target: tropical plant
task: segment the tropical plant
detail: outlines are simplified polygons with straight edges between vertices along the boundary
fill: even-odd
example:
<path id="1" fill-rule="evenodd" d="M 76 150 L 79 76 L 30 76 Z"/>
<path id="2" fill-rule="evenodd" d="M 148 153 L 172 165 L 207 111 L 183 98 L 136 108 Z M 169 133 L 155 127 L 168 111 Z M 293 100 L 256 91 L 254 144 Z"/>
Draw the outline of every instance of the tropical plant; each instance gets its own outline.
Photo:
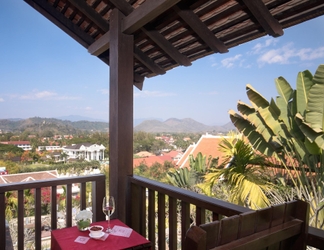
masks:
<path id="1" fill-rule="evenodd" d="M 221 182 L 225 183 L 229 189 L 229 201 L 240 205 L 256 209 L 267 207 L 270 203 L 267 197 L 267 193 L 271 190 L 272 186 L 264 169 L 267 160 L 261 155 L 256 153 L 250 145 L 241 138 L 230 137 L 230 139 L 224 138 L 219 145 L 220 149 L 225 153 L 224 160 L 219 168 L 213 170 L 205 176 L 205 181 L 201 186 L 206 194 L 213 196 L 212 190 L 213 186 L 218 184 Z"/>
<path id="2" fill-rule="evenodd" d="M 232 110 L 229 111 L 230 117 L 237 129 L 245 135 L 256 150 L 270 156 L 275 156 L 286 171 L 290 185 L 292 186 L 291 193 L 287 194 L 279 193 L 277 190 L 272 193 L 275 200 L 285 201 L 298 198 L 307 201 L 310 205 L 310 224 L 315 227 L 324 228 L 324 160 L 323 156 L 324 142 L 324 65 L 320 65 L 315 72 L 314 76 L 307 70 L 298 73 L 295 91 L 284 78 L 280 77 L 275 80 L 278 95 L 275 102 L 273 99 L 269 102 L 248 84 L 246 88 L 248 97 L 252 104 L 252 107 L 239 101 L 238 104 L 239 115 Z M 287 186 L 283 179 L 280 178 L 282 186 Z M 278 197 L 282 195 L 282 199 Z"/>
<path id="3" fill-rule="evenodd" d="M 238 130 L 246 136 L 255 149 L 269 156 L 275 155 L 285 159 L 282 154 L 289 152 L 292 157 L 308 162 L 313 159 L 309 155 L 319 155 L 324 148 L 324 130 L 323 132 L 324 121 L 324 65 L 320 65 L 313 76 L 308 70 L 298 73 L 296 90 L 292 89 L 289 83 L 282 77 L 277 78 L 275 82 L 278 94 L 275 102 L 273 99 L 269 102 L 250 85 L 246 85 L 247 95 L 252 105 L 251 106 L 239 101 L 237 107 L 240 114 L 232 110 L 229 111 L 230 119 Z M 310 167 L 315 166 L 313 161 Z"/>
<path id="4" fill-rule="evenodd" d="M 192 190 L 195 190 L 198 184 L 203 182 L 205 174 L 209 172 L 209 171 L 217 166 L 218 162 L 218 158 L 213 158 L 209 156 L 208 160 L 204 154 L 204 157 L 200 151 L 195 158 L 192 154 L 189 157 L 189 168 L 185 167 L 177 169 L 170 169 L 167 174 L 167 177 L 170 183 L 175 186 Z"/>

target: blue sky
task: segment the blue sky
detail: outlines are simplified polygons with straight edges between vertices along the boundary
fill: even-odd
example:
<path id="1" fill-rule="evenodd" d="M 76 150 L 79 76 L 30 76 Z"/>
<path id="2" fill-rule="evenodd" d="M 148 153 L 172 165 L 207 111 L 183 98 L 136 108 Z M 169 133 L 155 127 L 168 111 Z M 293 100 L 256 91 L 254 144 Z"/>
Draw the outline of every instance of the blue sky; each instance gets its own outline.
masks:
<path id="1" fill-rule="evenodd" d="M 308 69 L 314 74 L 319 64 L 324 64 L 324 16 L 323 16 L 284 30 L 284 35 L 278 38 L 267 36 L 231 49 L 225 54 L 215 54 L 193 62 L 192 66 L 188 67 L 181 66 L 169 71 L 164 75 L 152 78 L 145 79 L 143 90 L 141 91 L 134 87 L 134 118 L 139 119 L 158 118 L 164 120 L 171 118 L 191 118 L 208 125 L 222 125 L 230 121 L 228 113 L 229 108 L 236 110 L 237 101 L 241 100 L 249 104 L 245 91 L 245 86 L 249 83 L 268 100 L 277 95 L 274 82 L 275 78 L 282 76 L 295 88 L 296 77 L 298 72 Z M 108 120 L 109 102 L 109 67 L 96 57 L 90 55 L 85 48 L 80 45 L 61 30 L 21 0 L 2 1 L 0 9 L 0 21 L 2 28 L 0 43 L 0 111 L 0 119 L 13 118 L 45 117 L 52 118 L 73 115 L 77 115 L 102 120 Z"/>

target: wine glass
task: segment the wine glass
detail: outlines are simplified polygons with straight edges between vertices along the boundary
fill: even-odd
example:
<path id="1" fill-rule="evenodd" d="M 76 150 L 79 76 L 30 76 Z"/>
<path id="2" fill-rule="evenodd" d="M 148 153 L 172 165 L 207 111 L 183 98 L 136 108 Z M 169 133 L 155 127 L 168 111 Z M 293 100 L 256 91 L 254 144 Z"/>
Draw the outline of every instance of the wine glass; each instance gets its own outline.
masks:
<path id="1" fill-rule="evenodd" d="M 110 233 L 112 230 L 110 226 L 110 216 L 114 213 L 115 209 L 115 201 L 113 196 L 107 196 L 109 197 L 104 197 L 103 200 L 102 206 L 103 212 L 107 217 L 108 215 L 108 227 L 106 231 L 106 232 Z"/>

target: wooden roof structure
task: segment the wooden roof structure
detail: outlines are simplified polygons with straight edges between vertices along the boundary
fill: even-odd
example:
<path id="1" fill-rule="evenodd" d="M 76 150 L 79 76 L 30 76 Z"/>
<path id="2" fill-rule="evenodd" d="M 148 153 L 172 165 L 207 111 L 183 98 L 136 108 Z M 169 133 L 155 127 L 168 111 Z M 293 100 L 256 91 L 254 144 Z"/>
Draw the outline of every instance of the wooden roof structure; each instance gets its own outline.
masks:
<path id="1" fill-rule="evenodd" d="M 110 24 L 111 12 L 115 7 L 124 14 L 122 32 L 134 36 L 134 83 L 141 88 L 144 78 L 163 74 L 167 71 L 180 65 L 189 66 L 193 61 L 214 53 L 226 53 L 229 49 L 238 45 L 266 35 L 277 37 L 283 35 L 284 29 L 297 24 L 324 14 L 324 4 L 322 0 L 191 0 L 24 0 L 82 45 L 93 55 L 98 57 L 109 65 Z"/>
<path id="2" fill-rule="evenodd" d="M 231 48 L 262 36 L 269 35 L 275 37 L 283 35 L 283 29 L 324 14 L 324 0 L 318 0 L 23 0 L 86 48 L 90 54 L 98 57 L 110 67 L 109 75 L 109 193 L 115 197 L 117 208 L 114 215 L 124 222 L 130 221 L 125 208 L 130 206 L 131 194 L 129 190 L 128 176 L 133 176 L 133 84 L 141 90 L 145 78 L 164 74 L 169 70 L 178 66 L 190 66 L 193 61 L 214 53 L 226 53 Z"/>

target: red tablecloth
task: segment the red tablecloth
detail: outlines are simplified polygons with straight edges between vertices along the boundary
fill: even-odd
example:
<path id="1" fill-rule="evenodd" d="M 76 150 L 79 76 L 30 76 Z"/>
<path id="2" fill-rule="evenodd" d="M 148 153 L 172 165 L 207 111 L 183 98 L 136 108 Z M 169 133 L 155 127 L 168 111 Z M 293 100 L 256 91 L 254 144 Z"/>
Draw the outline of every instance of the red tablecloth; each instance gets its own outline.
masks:
<path id="1" fill-rule="evenodd" d="M 136 249 L 141 249 L 140 246 L 143 246 L 143 249 L 150 249 L 150 242 L 137 232 L 133 230 L 129 238 L 120 236 L 109 235 L 105 241 L 97 240 L 90 238 L 86 244 L 76 243 L 75 240 L 78 236 L 82 236 L 89 237 L 89 231 L 82 232 L 78 230 L 76 226 L 73 227 L 54 230 L 51 233 L 51 250 L 56 250 L 65 249 L 69 250 L 78 249 L 97 249 L 95 250 L 104 249 L 114 250 L 123 249 L 131 249 L 136 247 Z M 116 219 L 111 220 L 111 227 L 117 225 L 127 227 L 124 223 Z M 102 225 L 106 229 L 107 225 L 107 221 L 92 223 L 98 225 Z"/>

